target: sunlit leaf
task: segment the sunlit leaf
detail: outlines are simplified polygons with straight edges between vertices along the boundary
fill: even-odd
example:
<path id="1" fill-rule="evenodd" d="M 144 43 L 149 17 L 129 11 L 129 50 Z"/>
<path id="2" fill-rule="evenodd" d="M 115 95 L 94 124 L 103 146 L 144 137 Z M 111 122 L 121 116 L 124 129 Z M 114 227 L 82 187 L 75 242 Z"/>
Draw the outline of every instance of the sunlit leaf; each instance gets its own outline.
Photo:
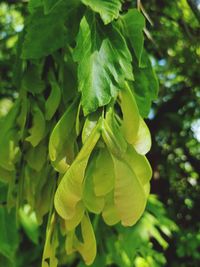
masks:
<path id="1" fill-rule="evenodd" d="M 66 250 L 68 254 L 70 254 L 76 251 L 80 253 L 84 260 L 87 265 L 91 265 L 94 260 L 96 255 L 96 249 L 97 251 L 96 245 L 96 241 L 93 229 L 89 216 L 85 214 L 82 219 L 81 224 L 81 232 L 83 241 L 80 241 L 77 237 L 74 231 L 69 232 L 69 233 L 66 240 Z"/>
<path id="2" fill-rule="evenodd" d="M 92 161 L 89 162 L 89 166 L 87 168 L 84 181 L 83 198 L 84 203 L 87 209 L 91 212 L 98 214 L 102 211 L 104 204 L 104 198 L 95 195 L 94 185 L 94 178 L 92 178 L 96 176 L 96 162 L 94 158 L 93 156 Z"/>
<path id="3" fill-rule="evenodd" d="M 127 84 L 126 85 L 123 90 L 121 90 L 120 94 L 121 98 L 121 102 L 120 105 L 122 110 L 123 116 L 122 129 L 126 138 L 127 141 L 131 144 L 133 144 L 136 137 L 139 129 L 140 117 L 138 108 L 134 96 L 131 91 Z"/>
<path id="4" fill-rule="evenodd" d="M 113 162 L 111 156 L 109 152 L 106 148 L 102 148 L 101 150 L 100 148 L 96 159 L 94 173 L 93 172 L 94 191 L 96 196 L 104 196 L 112 190 L 114 186 L 114 170 L 113 172 L 114 167 Z"/>
<path id="5" fill-rule="evenodd" d="M 114 113 L 112 108 L 111 108 L 107 111 L 106 115 L 106 119 L 103 122 L 102 136 L 104 141 L 108 148 L 110 152 L 116 156 L 116 157 L 121 158 L 125 154 L 127 147 L 127 143 L 117 122 L 114 116 Z"/>
<path id="6" fill-rule="evenodd" d="M 146 197 L 142 185 L 136 175 L 129 166 L 126 162 L 116 159 L 114 156 L 113 158 L 115 174 L 114 200 L 115 205 L 123 226 L 130 226 L 136 223 L 139 219 L 144 211 L 146 203 Z"/>
<path id="7" fill-rule="evenodd" d="M 79 89 L 82 94 L 82 104 L 85 115 L 94 111 L 99 107 L 103 106 L 109 103 L 112 97 L 116 97 L 119 86 L 117 88 L 115 83 L 124 84 L 125 79 L 132 80 L 133 78 L 131 63 L 131 56 L 125 41 L 123 37 L 118 30 L 111 26 L 104 27 L 96 18 L 92 13 L 88 13 L 83 18 L 80 24 L 80 29 L 77 38 L 77 44 L 74 53 L 74 59 L 79 63 L 78 68 Z"/>
<path id="8" fill-rule="evenodd" d="M 143 185 L 147 184 L 150 180 L 152 176 L 152 170 L 150 165 L 146 157 L 142 155 L 138 154 L 132 146 L 128 146 L 128 147 L 125 158 L 128 164 L 135 173 L 142 185 Z"/>
<path id="9" fill-rule="evenodd" d="M 109 0 L 111 1 L 103 0 L 82 0 L 83 3 L 88 6 L 94 11 L 99 13 L 101 17 L 105 24 L 106 24 L 110 23 L 113 19 L 117 19 L 119 15 L 119 11 L 121 10 L 121 0 Z"/>
<path id="10" fill-rule="evenodd" d="M 32 210 L 31 212 L 31 207 L 27 205 L 24 206 L 24 207 L 19 210 L 20 222 L 27 235 L 30 239 L 31 240 L 36 244 L 38 244 L 39 238 L 39 228 L 37 220 L 34 212 Z"/>
<path id="11" fill-rule="evenodd" d="M 96 241 L 92 225 L 90 221 L 90 219 L 88 215 L 85 215 L 82 220 L 81 223 L 81 228 L 83 240 L 83 243 L 80 242 L 78 245 L 78 250 L 79 252 L 82 256 L 83 257 L 86 264 L 89 265 L 94 261 L 96 254 L 96 249 L 97 251 L 96 245 Z"/>
<path id="12" fill-rule="evenodd" d="M 134 144 L 133 144 L 136 151 L 140 154 L 144 155 L 150 150 L 151 146 L 151 135 L 149 130 L 146 124 L 142 118 L 140 118 L 139 130 L 138 131 L 136 138 L 134 140 Z"/>
<path id="13" fill-rule="evenodd" d="M 82 132 L 82 142 L 85 143 L 85 142 L 91 133 L 91 132 L 94 128 L 96 125 L 98 121 L 99 115 L 98 113 L 94 113 L 87 116 L 87 117 L 84 124 Z"/>
<path id="14" fill-rule="evenodd" d="M 73 133 L 72 128 L 75 123 L 76 113 L 76 101 L 74 101 L 68 108 L 57 123 L 52 132 L 49 141 L 49 155 L 53 165 L 57 170 L 61 172 L 65 172 L 69 166 L 70 163 L 73 156 L 73 137 L 72 139 Z M 71 156 L 67 158 L 67 154 L 68 156 L 70 151 Z"/>
<path id="15" fill-rule="evenodd" d="M 114 202 L 114 191 L 111 191 L 105 198 L 105 205 L 102 214 L 102 216 L 106 224 L 111 225 L 113 225 L 119 222 L 120 221 L 120 217 Z"/>
<path id="16" fill-rule="evenodd" d="M 66 219 L 70 219 L 74 216 L 76 204 L 80 201 L 82 197 L 83 185 L 83 181 L 85 174 L 86 168 L 90 155 L 100 136 L 101 124 L 102 124 L 101 119 L 93 130 L 89 137 L 85 143 L 74 161 L 62 179 L 59 185 L 55 195 L 55 207 L 58 213 L 62 218 Z"/>
<path id="17" fill-rule="evenodd" d="M 71 231 L 75 229 L 81 221 L 83 217 L 85 211 L 85 207 L 82 201 L 79 201 L 76 206 L 75 212 L 74 216 L 70 219 L 69 220 L 65 220 L 65 226 L 67 230 L 67 231 Z"/>

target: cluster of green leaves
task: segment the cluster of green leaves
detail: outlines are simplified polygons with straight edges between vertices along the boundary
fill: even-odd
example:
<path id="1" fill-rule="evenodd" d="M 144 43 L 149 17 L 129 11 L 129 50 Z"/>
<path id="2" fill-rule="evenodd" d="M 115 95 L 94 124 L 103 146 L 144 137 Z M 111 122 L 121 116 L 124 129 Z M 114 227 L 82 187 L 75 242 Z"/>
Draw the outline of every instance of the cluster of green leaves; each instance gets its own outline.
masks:
<path id="1" fill-rule="evenodd" d="M 132 226 L 139 220 L 145 208 L 150 188 L 151 168 L 145 156 L 151 145 L 150 133 L 143 119 L 148 115 L 151 101 L 157 97 L 158 83 L 143 45 L 144 41 L 143 32 L 145 21 L 141 13 L 135 8 L 123 13 L 123 4 L 121 0 L 105 1 L 49 1 L 29 0 L 29 15 L 25 23 L 25 28 L 20 36 L 18 44 L 18 62 L 14 80 L 19 89 L 19 96 L 8 114 L 0 120 L 1 131 L 0 136 L 0 178 L 8 187 L 7 197 L 3 201 L 9 210 L 15 206 L 25 230 L 33 242 L 37 242 L 37 235 L 28 230 L 26 213 L 27 209 L 34 212 L 32 223 L 42 224 L 48 213 L 48 219 L 42 263 L 42 267 L 57 266 L 63 246 L 68 254 L 78 251 L 82 256 L 86 264 L 92 264 L 96 255 L 96 243 L 94 229 L 97 214 L 101 214 L 105 224 L 113 225 L 119 222 L 124 226 Z M 158 242 L 165 242 L 157 236 Z"/>

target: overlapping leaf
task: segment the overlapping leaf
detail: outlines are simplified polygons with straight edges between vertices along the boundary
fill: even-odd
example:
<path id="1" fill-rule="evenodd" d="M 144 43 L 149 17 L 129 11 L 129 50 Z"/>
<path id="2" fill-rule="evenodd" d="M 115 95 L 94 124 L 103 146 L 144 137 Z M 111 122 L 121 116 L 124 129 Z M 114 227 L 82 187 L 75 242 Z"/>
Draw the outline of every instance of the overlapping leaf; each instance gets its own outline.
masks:
<path id="1" fill-rule="evenodd" d="M 117 19 L 119 15 L 119 13 L 121 9 L 122 1 L 120 0 L 109 0 L 111 1 L 105 0 L 82 0 L 83 3 L 88 6 L 94 11 L 99 13 L 101 17 L 105 24 L 106 24 L 110 23 L 113 19 Z"/>
<path id="2" fill-rule="evenodd" d="M 141 216 L 144 211 L 146 203 L 146 196 L 143 188 L 141 183 L 136 175 L 126 162 L 117 159 L 113 156 L 115 175 L 114 198 L 114 202 L 118 213 L 122 223 L 122 225 L 127 226 L 131 226 L 136 223 Z"/>
<path id="3" fill-rule="evenodd" d="M 118 30 L 111 26 L 104 27 L 96 18 L 93 14 L 88 13 L 83 18 L 80 24 L 80 30 L 77 39 L 77 44 L 74 53 L 74 59 L 79 63 L 78 70 L 79 89 L 82 94 L 82 104 L 85 115 L 96 110 L 96 109 L 109 103 L 112 97 L 116 97 L 119 86 L 124 84 L 125 79 L 132 80 L 133 78 L 131 63 L 131 56 L 125 41 L 123 37 Z"/>
<path id="4" fill-rule="evenodd" d="M 122 16 L 122 20 L 124 24 L 125 33 L 129 39 L 139 63 L 140 66 L 144 42 L 143 30 L 145 26 L 145 20 L 142 14 L 136 9 L 130 9 L 126 14 Z"/>
<path id="5" fill-rule="evenodd" d="M 32 122 L 32 126 L 29 130 L 30 135 L 26 138 L 26 141 L 30 142 L 32 145 L 34 147 L 38 145 L 44 136 L 45 134 L 45 129 L 46 125 L 44 116 L 42 112 L 39 107 L 35 105 L 33 108 L 32 112 L 33 118 Z"/>
<path id="6" fill-rule="evenodd" d="M 85 214 L 82 219 L 81 224 L 81 230 L 83 241 L 82 243 L 77 237 L 74 231 L 69 232 L 67 237 L 66 244 L 66 250 L 68 254 L 70 254 L 76 251 L 78 251 L 82 256 L 86 264 L 88 265 L 92 264 L 95 258 L 97 249 L 96 246 L 96 241 L 93 229 L 89 216 Z"/>
<path id="7" fill-rule="evenodd" d="M 55 113 L 59 105 L 61 97 L 61 91 L 59 86 L 56 81 L 51 81 L 51 92 L 45 104 L 45 114 L 46 120 L 51 120 L 51 119 Z"/>
<path id="8" fill-rule="evenodd" d="M 157 98 L 158 90 L 159 86 L 157 78 L 153 69 L 150 61 L 148 55 L 144 49 L 143 52 L 142 57 L 144 57 L 145 66 L 143 68 L 139 68 L 137 64 L 133 61 L 134 77 L 135 79 L 133 85 L 134 85 L 133 89 L 139 110 L 142 117 L 147 117 L 149 113 L 152 101 L 156 99 Z"/>
<path id="9" fill-rule="evenodd" d="M 59 185 L 55 195 L 55 206 L 57 211 L 61 217 L 65 219 L 69 219 L 73 217 L 75 213 L 75 209 L 77 204 L 81 199 L 82 197 L 83 185 L 82 185 L 85 174 L 86 168 L 90 155 L 100 136 L 101 120 L 94 129 L 82 148 L 78 155 L 70 167 L 67 171 Z"/>
<path id="10" fill-rule="evenodd" d="M 104 204 L 104 198 L 95 194 L 95 190 L 94 185 L 95 187 L 94 181 L 94 177 L 96 177 L 96 169 L 98 168 L 96 165 L 96 161 L 94 157 L 93 156 L 92 162 L 90 162 L 88 167 L 87 167 L 84 184 L 83 195 L 83 200 L 86 208 L 91 212 L 98 214 L 103 210 Z"/>
<path id="11" fill-rule="evenodd" d="M 72 128 L 75 123 L 76 113 L 76 101 L 74 101 L 68 108 L 60 119 L 55 126 L 51 134 L 49 142 L 49 155 L 52 162 L 52 163 L 56 169 L 57 170 L 62 173 L 66 171 L 69 166 L 74 155 L 73 146 L 73 128 Z"/>
<path id="12" fill-rule="evenodd" d="M 19 239 L 16 222 L 13 218 L 14 216 L 15 218 L 15 213 L 13 209 L 11 213 L 8 213 L 8 212 L 5 207 L 0 207 L 0 227 L 1 231 L 0 240 L 0 255 L 2 255 L 8 259 L 9 259 L 10 262 L 13 262 L 15 258 L 15 254 L 17 250 L 18 246 Z"/>
<path id="13" fill-rule="evenodd" d="M 140 117 L 138 108 L 134 97 L 127 84 L 122 91 L 121 89 L 120 97 L 121 95 L 121 107 L 123 115 L 122 129 L 127 141 L 131 144 L 134 144 L 134 141 L 138 133 L 140 121 Z"/>
<path id="14" fill-rule="evenodd" d="M 30 15 L 28 22 L 26 26 L 26 31 L 25 40 L 23 45 L 22 56 L 25 59 L 34 59 L 43 57 L 50 54 L 56 50 L 64 46 L 67 40 L 67 30 L 65 27 L 64 22 L 67 16 L 66 8 L 66 4 L 62 1 L 62 5 L 58 5 L 54 12 L 44 15 L 43 7 L 40 7 L 34 10 L 33 14 Z"/>

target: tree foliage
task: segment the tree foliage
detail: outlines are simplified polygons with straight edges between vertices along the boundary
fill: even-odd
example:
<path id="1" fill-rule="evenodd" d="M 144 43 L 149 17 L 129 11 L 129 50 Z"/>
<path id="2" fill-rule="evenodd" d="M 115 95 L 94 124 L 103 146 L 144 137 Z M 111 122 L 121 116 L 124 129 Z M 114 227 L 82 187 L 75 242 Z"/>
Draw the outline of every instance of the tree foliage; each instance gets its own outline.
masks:
<path id="1" fill-rule="evenodd" d="M 78 254 L 66 255 L 78 250 L 87 264 L 94 262 L 92 266 L 166 266 L 178 266 L 183 258 L 186 266 L 198 266 L 198 236 L 199 224 L 193 219 L 198 217 L 196 205 L 198 198 L 197 180 L 199 176 L 198 159 L 198 139 L 196 135 L 199 115 L 196 106 L 199 94 L 197 70 L 198 56 L 198 25 L 194 14 L 185 1 L 179 3 L 160 1 L 138 2 L 139 12 L 136 8 L 136 3 L 117 1 L 41 1 L 31 0 L 27 5 L 19 3 L 1 6 L 2 12 L 10 12 L 11 19 L 7 28 L 3 28 L 6 35 L 3 39 L 2 54 L 4 75 L 0 94 L 5 97 L 1 102 L 0 167 L 2 209 L 1 216 L 2 228 L 7 235 L 0 240 L 0 263 L 6 266 L 39 266 L 42 258 L 43 266 L 86 266 Z M 149 157 L 154 170 L 153 191 L 167 204 L 170 217 L 178 223 L 179 227 L 168 218 L 163 205 L 155 196 L 149 196 L 146 210 L 139 221 L 147 200 L 151 175 L 151 168 L 145 156 L 151 145 L 148 128 L 142 119 L 148 116 L 152 119 L 148 123 L 153 134 L 153 147 Z M 22 23 L 21 13 L 26 17 L 24 29 L 18 38 L 14 71 L 11 71 L 13 63 L 13 44 L 17 41 L 16 32 Z M 151 101 L 156 99 L 158 91 L 158 83 L 150 61 L 158 73 L 160 84 L 160 96 L 151 109 Z M 154 23 L 154 27 L 150 26 L 147 11 Z M 15 216 L 16 211 L 18 226 L 10 218 Z M 29 252 L 23 253 L 23 248 L 29 245 Z M 24 232 L 19 241 L 19 229 Z M 186 242 L 193 249 L 185 249 Z M 144 39 L 144 32 L 151 40 Z M 152 55 L 150 60 L 147 51 L 151 51 Z M 169 240 L 175 230 L 173 241 Z M 11 209 L 11 214 L 7 214 L 7 208 Z M 13 250 L 12 255 L 5 252 Z M 123 227 L 137 223 L 132 227 Z M 55 209 L 53 202 L 55 193 Z M 13 222 L 6 225 L 7 220 Z M 96 257 L 96 243 L 98 253 Z"/>

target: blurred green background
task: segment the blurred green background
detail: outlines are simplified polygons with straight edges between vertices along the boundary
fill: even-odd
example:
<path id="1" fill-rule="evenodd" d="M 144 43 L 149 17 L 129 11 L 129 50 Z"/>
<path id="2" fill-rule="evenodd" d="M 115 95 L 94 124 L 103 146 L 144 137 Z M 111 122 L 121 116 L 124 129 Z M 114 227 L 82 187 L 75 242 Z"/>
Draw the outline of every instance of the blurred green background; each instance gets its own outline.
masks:
<path id="1" fill-rule="evenodd" d="M 145 46 L 152 59 L 152 63 L 159 78 L 160 88 L 159 98 L 153 105 L 147 121 L 152 134 L 153 145 L 148 157 L 153 167 L 152 191 L 145 214 L 135 227 L 127 229 L 117 226 L 112 230 L 100 222 L 98 226 L 97 241 L 100 248 L 100 252 L 93 266 L 105 266 L 105 257 L 110 266 L 116 266 L 157 267 L 161 266 L 180 267 L 200 267 L 200 187 L 199 183 L 200 167 L 200 36 L 200 1 L 143 0 L 141 8 L 146 10 L 147 15 L 146 42 Z M 45 228 L 38 228 L 34 216 L 26 206 L 20 212 L 20 220 L 17 225 L 15 221 L 15 210 L 8 214 L 2 202 L 0 208 L 0 267 L 15 266 L 19 267 L 32 266 L 36 267 L 40 265 L 45 232 Z M 19 63 L 16 57 L 17 41 L 23 29 L 24 19 L 27 15 L 27 1 L 13 1 L 0 1 L 0 119 L 7 113 L 16 97 L 18 90 L 13 84 L 17 84 Z M 66 258 L 65 253 L 61 251 L 59 256 L 64 266 L 85 266 L 76 255 Z M 5 186 L 0 182 L 0 201 L 5 192 Z M 130 6 L 131 1 L 126 1 L 125 5 Z"/>

